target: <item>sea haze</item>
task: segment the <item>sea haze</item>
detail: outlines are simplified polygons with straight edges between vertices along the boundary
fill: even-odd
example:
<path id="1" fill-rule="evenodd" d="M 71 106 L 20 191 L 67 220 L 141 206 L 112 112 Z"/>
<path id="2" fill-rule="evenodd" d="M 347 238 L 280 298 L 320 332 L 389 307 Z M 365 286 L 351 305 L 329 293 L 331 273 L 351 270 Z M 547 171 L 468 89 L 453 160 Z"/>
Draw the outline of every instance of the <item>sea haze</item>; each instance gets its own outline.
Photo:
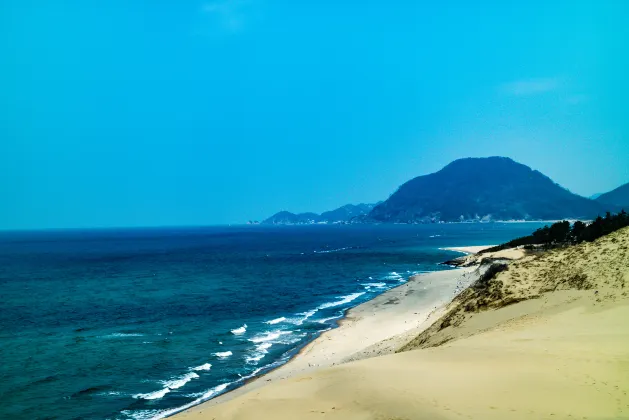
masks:
<path id="1" fill-rule="evenodd" d="M 490 223 L 486 224 L 288 226 L 251 226 L 165 229 L 81 230 L 0 233 L 0 358 L 0 399 L 0 418 L 27 419 L 42 417 L 65 419 L 85 418 L 144 419 L 163 417 L 237 387 L 247 379 L 286 362 L 300 347 L 334 325 L 344 311 L 406 281 L 411 274 L 446 269 L 438 263 L 457 255 L 440 247 L 499 243 L 530 233 L 541 225 L 533 223 Z"/>

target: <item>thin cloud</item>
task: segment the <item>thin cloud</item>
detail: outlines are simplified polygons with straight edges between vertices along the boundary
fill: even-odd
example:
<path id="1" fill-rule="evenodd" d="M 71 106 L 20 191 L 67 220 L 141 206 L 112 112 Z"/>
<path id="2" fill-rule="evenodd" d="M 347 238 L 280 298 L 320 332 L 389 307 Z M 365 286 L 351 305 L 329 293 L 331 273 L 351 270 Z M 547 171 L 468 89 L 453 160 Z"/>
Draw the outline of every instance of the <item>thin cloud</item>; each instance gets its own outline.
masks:
<path id="1" fill-rule="evenodd" d="M 528 96 L 541 94 L 556 90 L 559 86 L 558 80 L 554 78 L 542 78 L 540 79 L 532 79 L 515 81 L 502 86 L 502 91 L 507 94 L 517 96 Z"/>
<path id="2" fill-rule="evenodd" d="M 232 33 L 239 32 L 244 29 L 245 19 L 244 7 L 248 2 L 245 0 L 221 0 L 205 3 L 202 8 L 202 11 L 224 29 Z"/>

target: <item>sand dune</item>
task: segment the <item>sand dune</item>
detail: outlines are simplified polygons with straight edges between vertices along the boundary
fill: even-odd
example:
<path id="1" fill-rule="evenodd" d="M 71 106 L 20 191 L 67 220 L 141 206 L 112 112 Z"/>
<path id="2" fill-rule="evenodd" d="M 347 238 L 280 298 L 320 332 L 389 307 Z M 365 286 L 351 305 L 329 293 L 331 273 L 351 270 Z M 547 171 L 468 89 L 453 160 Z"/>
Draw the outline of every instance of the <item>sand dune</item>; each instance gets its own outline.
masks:
<path id="1" fill-rule="evenodd" d="M 525 257 L 510 264 L 507 270 L 478 282 L 459 295 L 436 322 L 398 349 L 398 353 L 385 355 L 313 371 L 259 388 L 218 405 L 198 407 L 179 416 L 192 419 L 383 419 L 576 419 L 616 419 L 629 417 L 629 229 L 624 229 L 592 243 Z"/>
<path id="2" fill-rule="evenodd" d="M 523 258 L 526 254 L 525 250 L 522 247 L 506 249 L 498 251 L 481 253 L 480 252 L 488 248 L 490 248 L 494 245 L 490 245 L 486 246 L 453 247 L 443 249 L 467 254 L 465 256 L 459 257 L 449 262 L 459 267 L 469 267 L 479 265 L 486 261 L 499 259 L 510 260 L 517 260 Z"/>

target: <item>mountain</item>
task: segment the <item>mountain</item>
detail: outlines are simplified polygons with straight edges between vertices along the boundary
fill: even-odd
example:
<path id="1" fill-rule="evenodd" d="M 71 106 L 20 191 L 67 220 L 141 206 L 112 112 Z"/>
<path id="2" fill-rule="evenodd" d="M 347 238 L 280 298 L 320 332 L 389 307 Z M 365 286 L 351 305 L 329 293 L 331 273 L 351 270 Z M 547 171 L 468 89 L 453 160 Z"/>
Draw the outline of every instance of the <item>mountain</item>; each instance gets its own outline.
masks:
<path id="1" fill-rule="evenodd" d="M 349 204 L 336 209 L 331 211 L 323 212 L 320 216 L 321 220 L 330 223 L 337 221 L 348 221 L 355 217 L 367 214 L 375 207 L 375 204 L 361 204 L 355 205 Z"/>
<path id="2" fill-rule="evenodd" d="M 377 206 L 369 213 L 368 218 L 375 221 L 413 223 L 444 221 L 497 220 L 545 220 L 569 218 L 593 218 L 607 210 L 609 206 L 574 194 L 563 188 L 541 173 L 505 157 L 489 157 L 487 158 L 467 158 L 454 161 L 436 173 L 417 177 L 405 183 L 385 201 Z"/>
<path id="3" fill-rule="evenodd" d="M 282 211 L 261 222 L 265 224 L 285 224 L 289 225 L 298 224 L 329 223 L 336 223 L 349 222 L 354 218 L 368 214 L 374 208 L 375 204 L 361 204 L 356 205 L 348 204 L 337 209 L 325 212 L 321 214 L 311 213 L 304 213 L 296 214 L 286 211 Z"/>
<path id="4" fill-rule="evenodd" d="M 605 205 L 613 205 L 621 207 L 629 211 L 629 182 L 611 191 L 601 195 L 595 200 Z"/>
<path id="5" fill-rule="evenodd" d="M 307 224 L 316 223 L 319 221 L 320 215 L 313 213 L 306 213 L 296 214 L 286 211 L 282 211 L 277 213 L 269 218 L 263 221 L 262 223 L 267 224 Z"/>

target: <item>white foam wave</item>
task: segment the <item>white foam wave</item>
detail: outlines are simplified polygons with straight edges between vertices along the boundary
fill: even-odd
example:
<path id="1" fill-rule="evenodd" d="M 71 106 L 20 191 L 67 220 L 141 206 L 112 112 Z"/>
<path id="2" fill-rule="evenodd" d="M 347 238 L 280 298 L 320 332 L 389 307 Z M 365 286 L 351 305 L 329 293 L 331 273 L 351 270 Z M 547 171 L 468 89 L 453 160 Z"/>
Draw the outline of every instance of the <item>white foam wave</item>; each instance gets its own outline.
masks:
<path id="1" fill-rule="evenodd" d="M 205 363 L 205 364 L 198 366 L 192 368 L 192 370 L 197 371 L 208 371 L 211 369 L 212 365 L 209 363 Z"/>
<path id="2" fill-rule="evenodd" d="M 386 277 L 385 275 L 384 279 L 389 280 L 394 280 L 401 281 L 401 282 L 405 281 L 405 278 L 397 272 L 393 271 L 394 272 L 390 272 Z"/>
<path id="3" fill-rule="evenodd" d="M 325 303 L 319 306 L 318 309 L 324 309 L 332 307 L 334 307 L 346 304 L 351 302 L 366 293 L 364 292 L 359 292 L 348 295 L 339 297 L 337 301 Z"/>
<path id="4" fill-rule="evenodd" d="M 240 335 L 245 333 L 247 329 L 247 325 L 245 323 L 244 325 L 238 328 L 231 330 L 231 333 L 235 335 Z"/>
<path id="5" fill-rule="evenodd" d="M 280 323 L 287 320 L 286 319 L 285 317 L 281 317 L 279 318 L 278 318 L 264 322 L 267 324 L 272 325 Z"/>
<path id="6" fill-rule="evenodd" d="M 264 353 L 260 353 L 256 352 L 251 355 L 246 357 L 245 358 L 246 363 L 251 364 L 255 364 L 263 358 L 265 357 L 265 354 Z"/>
<path id="7" fill-rule="evenodd" d="M 138 420 L 157 420 L 165 418 L 199 404 L 212 398 L 226 389 L 226 388 L 234 382 L 219 385 L 205 392 L 198 398 L 184 405 L 173 409 L 160 411 L 158 410 L 143 410 L 133 411 L 127 410 L 121 412 L 124 414 Z"/>
<path id="8" fill-rule="evenodd" d="M 270 342 L 264 342 L 255 346 L 257 351 L 265 352 L 274 344 Z"/>
<path id="9" fill-rule="evenodd" d="M 287 345 L 292 344 L 299 342 L 302 338 L 306 336 L 306 333 L 305 333 L 297 335 L 295 334 L 288 336 L 286 336 L 276 341 L 277 344 L 283 344 Z"/>
<path id="10" fill-rule="evenodd" d="M 296 314 L 300 316 L 299 318 L 295 318 L 287 319 L 287 322 L 289 322 L 296 325 L 301 325 L 318 311 L 318 309 L 314 309 L 306 312 L 298 313 Z"/>
<path id="11" fill-rule="evenodd" d="M 338 319 L 342 317 L 342 315 L 337 315 L 335 316 L 318 320 L 316 322 L 323 324 L 327 323 L 329 321 Z"/>
<path id="12" fill-rule="evenodd" d="M 367 288 L 382 288 L 386 287 L 386 283 L 382 282 L 377 282 L 379 283 L 362 283 L 361 285 Z"/>
<path id="13" fill-rule="evenodd" d="M 257 364 L 258 361 L 265 357 L 268 352 L 268 348 L 272 347 L 273 343 L 268 341 L 259 343 L 255 346 L 255 350 L 250 355 L 245 358 L 245 361 L 249 364 Z"/>
<path id="14" fill-rule="evenodd" d="M 125 410 L 120 413 L 137 420 L 157 420 L 165 418 L 199 404 L 217 396 L 231 385 L 241 382 L 257 375 L 260 371 L 281 365 L 288 360 L 284 358 L 255 370 L 250 374 L 232 382 L 222 384 L 210 389 L 203 393 L 190 394 L 191 397 L 200 396 L 192 401 L 179 407 L 167 410 L 139 410 L 133 411 L 129 410 Z"/>
<path id="15" fill-rule="evenodd" d="M 280 336 L 293 333 L 291 332 L 293 331 L 283 331 L 277 330 L 275 331 L 271 331 L 260 334 L 255 336 L 248 340 L 251 342 L 256 343 L 261 343 L 263 342 L 275 340 L 279 338 Z"/>
<path id="16" fill-rule="evenodd" d="M 160 382 L 165 386 L 160 390 L 149 393 L 139 394 L 132 395 L 135 399 L 144 399 L 148 400 L 159 399 L 161 398 L 172 390 L 180 388 L 193 379 L 199 378 L 199 375 L 193 372 L 190 372 L 179 377 L 173 378 L 169 380 Z"/>
<path id="17" fill-rule="evenodd" d="M 140 410 L 134 411 L 128 410 L 124 410 L 120 413 L 134 420 L 149 420 L 162 418 L 158 416 L 165 411 L 163 410 Z"/>
<path id="18" fill-rule="evenodd" d="M 180 388 L 190 381 L 190 380 L 199 378 L 199 375 L 193 372 L 190 372 L 182 376 L 166 381 L 162 382 L 165 387 L 169 389 L 176 389 Z"/>
<path id="19" fill-rule="evenodd" d="M 158 399 L 162 398 L 163 396 L 170 392 L 170 388 L 163 388 L 163 389 L 156 391 L 150 393 L 138 394 L 133 395 L 133 398 L 149 400 Z"/>
<path id="20" fill-rule="evenodd" d="M 345 247 L 341 248 L 328 250 L 321 250 L 319 251 L 315 250 L 314 253 L 328 253 L 337 252 L 353 248 L 351 247 Z"/>
<path id="21" fill-rule="evenodd" d="M 217 358 L 223 359 L 231 356 L 234 354 L 230 351 L 225 351 L 227 352 L 218 352 L 214 353 L 214 356 L 219 357 Z"/>

